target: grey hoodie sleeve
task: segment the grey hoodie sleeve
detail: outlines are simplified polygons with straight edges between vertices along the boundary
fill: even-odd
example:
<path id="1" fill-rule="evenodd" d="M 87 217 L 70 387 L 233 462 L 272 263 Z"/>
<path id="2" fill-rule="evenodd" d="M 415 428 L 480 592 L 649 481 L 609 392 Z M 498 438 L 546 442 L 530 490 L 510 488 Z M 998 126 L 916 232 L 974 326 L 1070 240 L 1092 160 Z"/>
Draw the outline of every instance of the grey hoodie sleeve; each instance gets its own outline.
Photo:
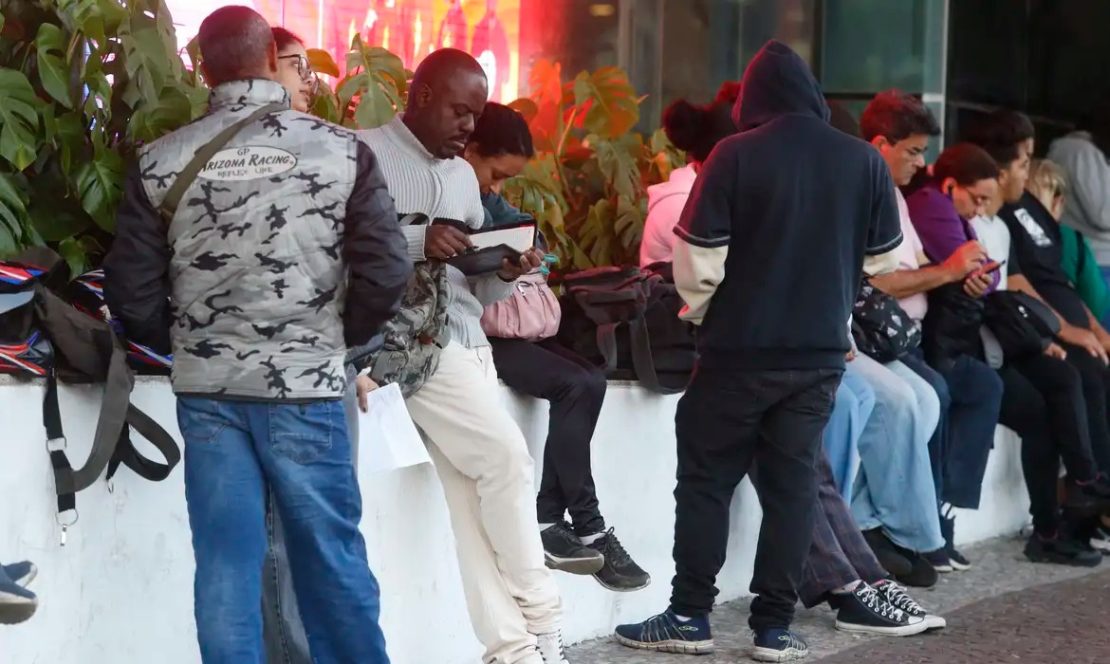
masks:
<path id="1" fill-rule="evenodd" d="M 1063 168 L 1069 179 L 1068 205 L 1071 209 L 1065 208 L 1065 216 L 1082 220 L 1093 232 L 1100 232 L 1102 240 L 1110 239 L 1110 167 L 1105 156 L 1094 143 L 1088 140 L 1070 137 L 1053 143 L 1048 156 Z"/>
<path id="2" fill-rule="evenodd" d="M 343 318 L 346 343 L 351 347 L 363 346 L 377 333 L 382 325 L 397 313 L 412 271 L 412 263 L 408 256 L 406 239 L 401 230 L 396 212 L 375 156 L 369 147 L 359 140 L 357 144 L 356 182 L 348 202 L 345 223 L 343 256 L 349 271 L 349 285 Z"/>

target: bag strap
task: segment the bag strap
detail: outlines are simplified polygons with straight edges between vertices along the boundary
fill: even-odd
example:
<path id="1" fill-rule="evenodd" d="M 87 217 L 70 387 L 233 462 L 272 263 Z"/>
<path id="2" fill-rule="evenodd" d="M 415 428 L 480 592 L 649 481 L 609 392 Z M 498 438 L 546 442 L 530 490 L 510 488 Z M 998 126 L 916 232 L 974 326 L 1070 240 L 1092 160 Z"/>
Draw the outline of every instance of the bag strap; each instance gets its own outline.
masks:
<path id="1" fill-rule="evenodd" d="M 177 177 L 158 209 L 167 225 L 171 223 L 182 198 L 199 173 L 213 156 L 218 152 L 245 127 L 266 115 L 286 109 L 284 105 L 275 103 L 264 106 L 225 128 L 206 144 L 200 148 Z"/>

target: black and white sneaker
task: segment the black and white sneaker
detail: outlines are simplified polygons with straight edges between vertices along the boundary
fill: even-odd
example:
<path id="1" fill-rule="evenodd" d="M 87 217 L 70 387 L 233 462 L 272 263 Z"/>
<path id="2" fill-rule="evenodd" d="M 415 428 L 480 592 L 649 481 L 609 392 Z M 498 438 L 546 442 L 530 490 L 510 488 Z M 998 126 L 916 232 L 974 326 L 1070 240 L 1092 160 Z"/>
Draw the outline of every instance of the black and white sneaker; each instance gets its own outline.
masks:
<path id="1" fill-rule="evenodd" d="M 939 573 L 950 573 L 956 570 L 949 554 L 947 548 L 942 548 L 935 551 L 922 553 L 922 557 Z"/>
<path id="2" fill-rule="evenodd" d="M 839 630 L 847 632 L 892 636 L 909 636 L 919 634 L 928 629 L 923 617 L 912 617 L 902 610 L 885 601 L 878 591 L 864 582 L 860 582 L 858 587 L 844 599 L 838 612 L 835 626 Z"/>
<path id="3" fill-rule="evenodd" d="M 650 575 L 633 561 L 616 536 L 613 527 L 587 546 L 596 551 L 603 557 L 604 563 L 601 569 L 594 574 L 595 579 L 604 587 L 609 590 L 619 592 L 630 592 L 642 589 L 649 585 L 651 581 Z"/>
<path id="4" fill-rule="evenodd" d="M 605 558 L 600 552 L 581 543 L 565 521 L 556 523 L 540 532 L 544 551 L 546 566 L 552 569 L 580 575 L 591 575 L 600 571 L 605 565 Z"/>
<path id="5" fill-rule="evenodd" d="M 887 580 L 878 583 L 873 586 L 877 591 L 882 599 L 892 606 L 903 611 L 910 617 L 919 617 L 924 619 L 926 626 L 926 630 L 934 630 L 943 629 L 947 626 L 946 619 L 938 615 L 930 613 L 914 600 L 902 586 L 893 581 Z"/>
<path id="6" fill-rule="evenodd" d="M 946 571 L 965 571 L 971 568 L 971 562 L 956 549 L 954 545 L 954 525 L 955 519 L 951 514 L 951 509 L 949 509 L 948 514 L 941 519 L 941 530 L 946 543 L 944 550 L 948 560 L 951 569 Z M 938 572 L 943 570 L 937 568 Z"/>
<path id="7" fill-rule="evenodd" d="M 1094 529 L 1091 535 L 1089 542 L 1090 547 L 1103 555 L 1110 555 L 1110 529 L 1102 525 L 1098 525 Z"/>

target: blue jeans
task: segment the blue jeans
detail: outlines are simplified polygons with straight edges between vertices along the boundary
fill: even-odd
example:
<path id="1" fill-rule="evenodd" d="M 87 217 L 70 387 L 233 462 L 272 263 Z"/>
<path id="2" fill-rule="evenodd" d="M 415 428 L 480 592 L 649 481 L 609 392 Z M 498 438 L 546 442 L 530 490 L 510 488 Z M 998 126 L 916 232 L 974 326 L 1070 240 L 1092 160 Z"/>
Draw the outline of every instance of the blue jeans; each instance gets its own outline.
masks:
<path id="1" fill-rule="evenodd" d="M 853 516 L 863 530 L 879 528 L 895 543 L 910 550 L 921 552 L 933 551 L 944 546 L 937 510 L 937 503 L 928 445 L 938 423 L 940 408 L 938 397 L 929 385 L 900 361 L 883 365 L 866 356 L 859 356 L 851 365 L 871 386 L 875 394 L 875 407 L 857 443 L 861 461 L 860 471 L 853 488 L 851 507 Z"/>
<path id="2" fill-rule="evenodd" d="M 206 664 L 263 664 L 266 655 L 263 639 L 261 603 L 263 563 L 269 546 L 265 515 L 268 491 L 272 494 L 286 532 L 286 543 L 298 602 L 315 663 L 388 663 L 383 635 L 379 625 L 379 589 L 368 566 L 364 541 L 358 529 L 362 503 L 351 461 L 351 450 L 341 400 L 294 404 L 247 402 L 181 397 L 178 402 L 178 419 L 185 442 L 185 488 L 196 561 L 195 612 L 202 661 Z"/>
<path id="3" fill-rule="evenodd" d="M 876 394 L 854 361 L 848 363 L 836 396 L 832 413 L 823 435 L 823 443 L 835 484 L 846 501 L 850 501 L 852 488 L 859 463 L 858 441 L 875 406 Z"/>
<path id="4" fill-rule="evenodd" d="M 1003 389 L 1002 381 L 998 374 L 983 362 L 963 354 L 953 360 L 952 366 L 941 372 L 927 365 L 919 349 L 900 360 L 929 383 L 937 393 L 941 403 L 941 420 L 929 445 L 937 496 L 943 501 L 961 508 L 978 509 L 982 484 L 1000 413 Z"/>

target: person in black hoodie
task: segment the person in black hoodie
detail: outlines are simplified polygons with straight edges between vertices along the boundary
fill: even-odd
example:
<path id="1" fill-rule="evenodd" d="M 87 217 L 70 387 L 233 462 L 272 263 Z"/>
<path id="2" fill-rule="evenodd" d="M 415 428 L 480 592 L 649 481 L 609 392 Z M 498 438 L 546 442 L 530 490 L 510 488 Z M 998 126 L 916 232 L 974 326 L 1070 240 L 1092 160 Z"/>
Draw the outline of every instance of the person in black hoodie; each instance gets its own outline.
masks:
<path id="1" fill-rule="evenodd" d="M 618 626 L 615 638 L 625 646 L 694 655 L 713 651 L 708 615 L 717 593 L 715 581 L 725 559 L 729 527 L 729 504 L 735 488 L 756 461 L 759 467 L 759 495 L 764 514 L 755 562 L 750 625 L 755 633 L 754 659 L 785 662 L 808 654 L 807 644 L 790 630 L 798 584 L 812 535 L 816 492 L 815 467 L 822 436 L 850 347 L 846 325 L 860 282 L 864 256 L 890 254 L 902 240 L 892 180 L 881 156 L 867 144 L 829 126 L 829 112 L 818 83 L 803 60 L 784 44 L 772 40 L 758 53 L 746 71 L 733 113 L 740 134 L 721 141 L 704 164 L 678 227 L 674 266 L 676 283 L 687 304 L 681 316 L 698 325 L 699 364 L 675 415 L 678 459 L 673 591 L 669 610 L 642 623 Z"/>

